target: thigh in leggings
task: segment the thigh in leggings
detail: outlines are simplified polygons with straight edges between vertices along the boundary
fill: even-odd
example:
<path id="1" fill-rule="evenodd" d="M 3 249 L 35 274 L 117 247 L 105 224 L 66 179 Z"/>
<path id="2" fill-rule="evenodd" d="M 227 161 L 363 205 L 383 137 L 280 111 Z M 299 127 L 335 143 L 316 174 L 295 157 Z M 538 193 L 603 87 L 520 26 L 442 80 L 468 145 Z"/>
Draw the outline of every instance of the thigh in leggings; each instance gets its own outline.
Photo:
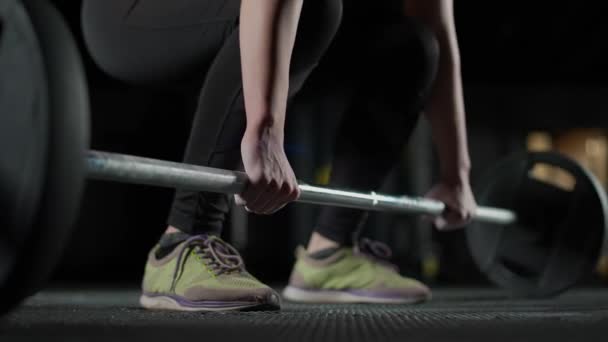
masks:
<path id="1" fill-rule="evenodd" d="M 246 124 L 241 75 L 238 29 L 239 0 L 85 0 L 83 11 L 83 24 L 86 42 L 93 57 L 101 67 L 114 76 L 131 81 L 147 83 L 187 78 L 192 76 L 201 78 L 202 86 L 189 140 L 183 161 L 187 163 L 230 169 L 240 167 L 240 143 Z M 297 93 L 310 73 L 316 66 L 332 40 L 340 24 L 342 9 L 342 0 L 305 0 L 298 29 L 291 65 L 289 98 Z M 219 233 L 229 208 L 229 195 L 186 191 L 177 191 L 168 222 L 183 231 L 194 234 Z"/>
<path id="2" fill-rule="evenodd" d="M 336 40 L 344 42 L 334 57 L 331 49 L 328 53 L 329 61 L 332 65 L 345 53 L 352 57 L 339 77 L 353 85 L 352 92 L 340 125 L 335 144 L 330 186 L 365 191 L 371 191 L 379 188 L 390 171 L 396 164 L 424 106 L 433 84 L 438 65 L 438 45 L 432 32 L 410 18 L 399 18 L 391 21 L 375 24 L 363 31 L 355 29 L 351 32 L 346 24 Z M 364 211 L 326 206 L 321 212 L 316 228 L 318 233 L 347 246 L 352 243 L 353 235 L 366 216 Z M 350 38 L 355 31 L 358 39 Z"/>
<path id="3" fill-rule="evenodd" d="M 234 32 L 238 26 L 240 0 L 84 0 L 81 15 L 84 38 L 90 54 L 99 66 L 110 75 L 127 82 L 146 84 L 170 84 L 174 81 L 197 80 L 200 85 L 207 70 L 224 43 Z"/>

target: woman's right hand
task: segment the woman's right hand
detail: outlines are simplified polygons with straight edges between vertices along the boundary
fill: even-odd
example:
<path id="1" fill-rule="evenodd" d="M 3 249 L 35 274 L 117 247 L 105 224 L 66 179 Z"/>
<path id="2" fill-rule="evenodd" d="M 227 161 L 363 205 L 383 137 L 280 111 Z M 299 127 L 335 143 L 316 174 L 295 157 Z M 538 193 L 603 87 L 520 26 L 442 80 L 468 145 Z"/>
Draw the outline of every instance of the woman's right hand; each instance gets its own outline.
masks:
<path id="1" fill-rule="evenodd" d="M 246 130 L 242 140 L 241 147 L 242 159 L 245 171 L 249 179 L 249 183 L 243 192 L 236 196 L 237 204 L 244 205 L 248 211 L 259 214 L 272 214 L 299 197 L 300 193 L 295 175 L 285 155 L 283 144 L 283 134 L 272 127 L 265 127 L 261 129 Z"/>

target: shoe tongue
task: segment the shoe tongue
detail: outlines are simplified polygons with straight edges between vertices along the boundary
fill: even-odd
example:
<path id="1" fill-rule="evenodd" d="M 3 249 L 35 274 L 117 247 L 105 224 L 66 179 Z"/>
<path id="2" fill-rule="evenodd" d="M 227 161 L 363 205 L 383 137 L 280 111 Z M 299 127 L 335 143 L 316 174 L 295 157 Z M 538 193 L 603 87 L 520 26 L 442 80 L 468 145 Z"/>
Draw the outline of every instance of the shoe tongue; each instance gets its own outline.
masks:
<path id="1" fill-rule="evenodd" d="M 319 260 L 321 260 L 326 259 L 342 249 L 341 247 L 331 247 L 329 248 L 323 249 L 307 255 L 312 259 Z"/>
<path id="2" fill-rule="evenodd" d="M 176 232 L 174 233 L 164 234 L 161 238 L 159 242 L 160 247 L 163 248 L 171 246 L 175 246 L 191 237 L 191 235 L 181 232 Z"/>
<path id="3" fill-rule="evenodd" d="M 386 244 L 379 241 L 375 241 L 367 238 L 363 238 L 358 244 L 354 246 L 355 253 L 360 253 L 369 255 L 379 259 L 388 260 L 392 257 L 392 251 L 390 247 Z"/>
<path id="4" fill-rule="evenodd" d="M 175 248 L 181 243 L 182 243 L 192 236 L 182 232 L 176 232 L 174 233 L 164 234 L 161 238 L 159 242 L 159 247 L 156 252 L 156 258 L 160 259 L 172 253 Z"/>

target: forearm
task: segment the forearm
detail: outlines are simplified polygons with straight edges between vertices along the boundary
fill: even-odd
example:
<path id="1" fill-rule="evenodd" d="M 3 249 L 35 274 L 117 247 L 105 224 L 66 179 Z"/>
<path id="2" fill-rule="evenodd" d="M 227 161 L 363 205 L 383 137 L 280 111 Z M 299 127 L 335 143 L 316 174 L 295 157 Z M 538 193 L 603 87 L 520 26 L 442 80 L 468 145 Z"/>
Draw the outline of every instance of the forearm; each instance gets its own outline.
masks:
<path id="1" fill-rule="evenodd" d="M 240 28 L 240 41 L 243 88 L 247 121 L 247 132 L 254 134 L 262 134 L 261 130 L 271 129 L 276 134 L 282 136 L 284 127 L 289 84 L 289 70 L 292 53 L 303 0 L 243 0 L 241 5 Z"/>
<path id="2" fill-rule="evenodd" d="M 433 131 L 433 138 L 439 155 L 442 181 L 452 183 L 457 183 L 468 180 L 471 163 L 468 148 L 465 113 L 459 53 L 455 30 L 445 29 L 438 29 L 436 32 L 440 48 L 440 57 L 438 74 L 426 112 Z"/>

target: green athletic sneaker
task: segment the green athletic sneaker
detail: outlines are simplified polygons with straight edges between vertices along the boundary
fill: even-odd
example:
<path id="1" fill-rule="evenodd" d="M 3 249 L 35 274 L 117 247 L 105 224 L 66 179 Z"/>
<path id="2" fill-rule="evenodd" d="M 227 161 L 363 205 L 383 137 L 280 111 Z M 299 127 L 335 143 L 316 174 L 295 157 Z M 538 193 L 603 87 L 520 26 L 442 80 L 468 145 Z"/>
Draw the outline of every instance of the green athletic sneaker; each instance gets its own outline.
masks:
<path id="1" fill-rule="evenodd" d="M 333 254 L 322 259 L 317 259 L 310 257 L 302 246 L 297 249 L 297 261 L 295 265 L 288 285 L 283 292 L 284 298 L 291 301 L 317 303 L 388 303 L 401 304 L 422 302 L 431 298 L 431 292 L 427 287 L 418 281 L 401 276 L 395 266 L 381 259 L 390 257 L 390 249 L 384 244 L 364 239 L 358 247 L 337 249 Z"/>
<path id="2" fill-rule="evenodd" d="M 216 311 L 250 309 L 263 310 L 280 310 L 280 297 L 276 292 L 255 278 L 245 270 L 242 259 L 236 250 L 218 237 L 202 235 L 192 237 L 181 243 L 167 256 L 157 259 L 156 254 L 157 246 L 151 251 L 146 265 L 142 288 L 143 292 L 140 299 L 141 304 L 144 308 L 188 311 Z"/>

